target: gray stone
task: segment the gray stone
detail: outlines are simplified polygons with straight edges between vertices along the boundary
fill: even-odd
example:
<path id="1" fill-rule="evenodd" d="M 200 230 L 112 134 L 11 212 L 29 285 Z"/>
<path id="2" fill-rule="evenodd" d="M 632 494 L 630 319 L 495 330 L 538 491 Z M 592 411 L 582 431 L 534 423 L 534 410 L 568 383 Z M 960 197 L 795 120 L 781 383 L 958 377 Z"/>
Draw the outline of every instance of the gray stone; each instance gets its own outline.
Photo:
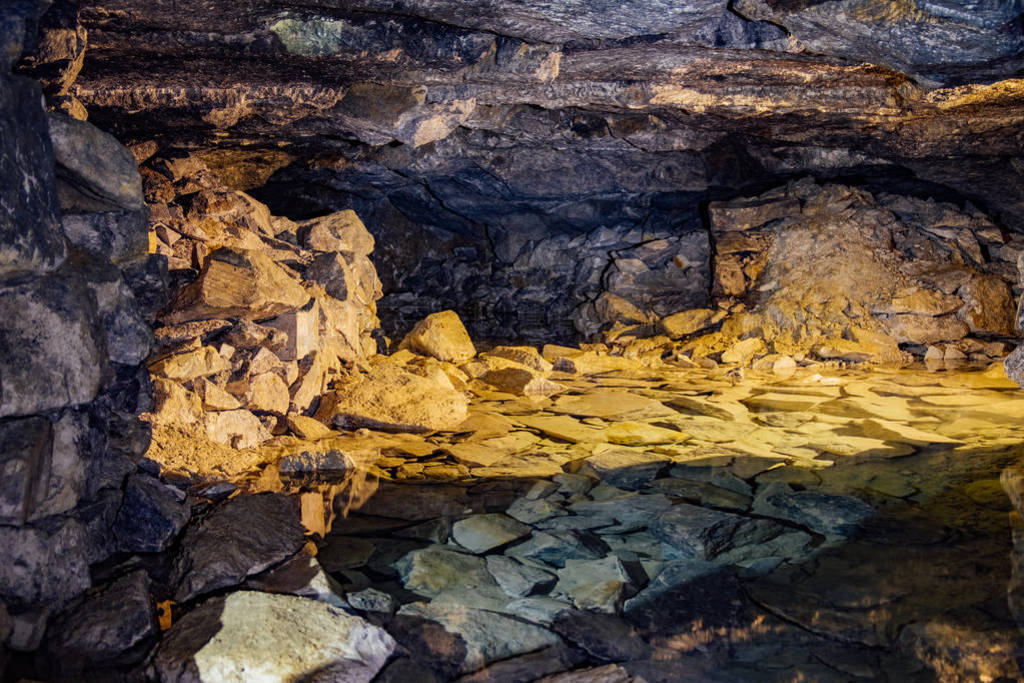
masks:
<path id="1" fill-rule="evenodd" d="M 626 597 L 636 594 L 647 582 L 647 576 L 640 564 L 634 560 L 626 561 L 614 554 L 598 560 L 566 560 L 564 568 L 558 571 L 558 582 L 551 593 L 555 597 L 568 597 L 578 609 L 600 612 L 615 613 L 621 606 L 621 601 Z"/>
<path id="2" fill-rule="evenodd" d="M 238 585 L 248 576 L 256 574 L 294 555 L 305 542 L 305 530 L 298 517 L 297 504 L 286 496 L 278 494 L 258 494 L 236 497 L 220 505 L 207 516 L 193 523 L 186 531 L 182 540 L 180 552 L 174 563 L 175 601 L 183 602 L 212 591 Z M 238 529 L 245 529 L 247 533 L 239 534 Z"/>
<path id="3" fill-rule="evenodd" d="M 358 591 L 346 593 L 346 598 L 351 606 L 355 609 L 363 611 L 383 613 L 391 614 L 396 610 L 397 604 L 394 598 L 390 595 L 374 588 L 368 588 Z"/>
<path id="4" fill-rule="evenodd" d="M 453 524 L 451 532 L 453 539 L 463 547 L 477 554 L 482 554 L 517 540 L 530 533 L 531 529 L 526 525 L 516 521 L 505 515 L 496 513 L 481 515 L 475 515 L 459 521 Z"/>
<path id="5" fill-rule="evenodd" d="M 117 264 L 125 264 L 141 260 L 146 256 L 148 248 L 148 228 L 146 211 L 142 209 L 123 209 L 112 211 L 99 211 L 87 213 L 65 213 L 62 218 L 63 231 L 69 242 L 79 248 L 100 256 Z"/>
<path id="6" fill-rule="evenodd" d="M 62 210 L 76 212 L 116 209 L 140 210 L 144 207 L 141 182 L 136 160 L 128 149 L 109 134 L 102 131 L 92 124 L 57 113 L 51 113 L 48 118 L 50 135 L 62 185 L 58 185 Z"/>
<path id="7" fill-rule="evenodd" d="M 534 524 L 543 520 L 568 514 L 563 508 L 543 498 L 534 500 L 524 497 L 513 502 L 506 511 L 509 516 L 525 524 Z"/>
<path id="8" fill-rule="evenodd" d="M 656 537 L 676 549 L 681 557 L 698 560 L 714 559 L 739 547 L 764 543 L 784 533 L 787 529 L 769 520 L 757 519 L 681 503 L 662 514 L 649 525 L 650 532 Z"/>
<path id="9" fill-rule="evenodd" d="M 353 283 L 351 282 L 353 277 L 343 256 L 339 253 L 331 252 L 317 255 L 306 269 L 304 273 L 306 279 L 316 282 L 323 286 L 327 294 L 343 301 L 348 299 Z"/>
<path id="10" fill-rule="evenodd" d="M 542 562 L 557 567 L 563 567 L 567 559 L 600 559 L 609 551 L 608 546 L 592 534 L 581 531 L 554 531 L 550 533 L 534 531 L 528 539 L 507 549 L 505 554 L 513 557 Z"/>
<path id="11" fill-rule="evenodd" d="M 811 490 L 795 491 L 783 482 L 772 482 L 762 487 L 755 498 L 752 509 L 757 514 L 784 519 L 801 525 L 823 535 L 847 537 L 853 535 L 857 529 L 875 515 L 874 509 L 866 503 L 855 497 L 834 495 Z"/>
<path id="12" fill-rule="evenodd" d="M 0 416 L 25 415 L 88 402 L 96 395 L 109 370 L 102 328 L 99 323 L 94 301 L 81 282 L 73 278 L 48 276 L 0 288 Z"/>
<path id="13" fill-rule="evenodd" d="M 556 584 L 557 577 L 552 573 L 505 556 L 492 555 L 485 558 L 487 569 L 500 587 L 511 597 L 520 598 L 536 593 L 546 592 Z"/>
<path id="14" fill-rule="evenodd" d="M 8 560 L 0 564 L 0 597 L 9 607 L 18 609 L 44 602 L 52 609 L 57 609 L 89 587 L 90 579 L 86 556 L 86 544 L 85 529 L 78 521 L 57 519 L 52 528 L 16 527 L 0 526 L 0 550 Z"/>
<path id="15" fill-rule="evenodd" d="M 243 591 L 210 599 L 175 623 L 165 635 L 152 660 L 149 676 L 164 683 L 204 680 L 240 681 L 258 678 L 268 680 L 291 680 L 314 675 L 314 680 L 358 683 L 372 680 L 396 647 L 393 639 L 381 629 L 330 605 L 293 596 Z"/>
<path id="16" fill-rule="evenodd" d="M 322 480 L 343 479 L 351 475 L 354 466 L 350 458 L 340 450 L 331 449 L 324 451 L 305 451 L 286 456 L 278 461 L 278 469 L 281 476 L 293 479 L 317 479 Z"/>
<path id="17" fill-rule="evenodd" d="M 153 345 L 153 334 L 150 326 L 144 318 L 133 293 L 122 278 L 120 272 L 114 267 L 95 266 L 90 269 L 87 284 L 95 298 L 99 315 L 105 332 L 107 353 L 110 361 L 124 365 L 135 366 L 141 364 L 149 355 Z"/>
<path id="18" fill-rule="evenodd" d="M 10 75 L 4 67 L 0 76 L 0 89 L 5 94 L 0 100 L 0 212 L 0 280 L 31 273 L 45 273 L 57 268 L 65 259 L 66 249 L 61 226 L 54 180 L 51 145 L 39 84 L 31 79 Z"/>
<path id="19" fill-rule="evenodd" d="M 457 635 L 464 645 L 464 651 L 456 653 L 455 669 L 459 673 L 468 673 L 482 668 L 490 663 L 558 644 L 560 638 L 545 629 L 502 615 L 482 610 L 469 609 L 455 605 L 441 605 L 421 603 L 412 603 L 401 608 L 398 614 L 409 617 L 416 617 L 438 623 L 449 632 Z"/>
<path id="20" fill-rule="evenodd" d="M 1004 359 L 1003 364 L 1004 371 L 1007 377 L 1024 388 L 1024 346 L 1018 346 Z"/>
<path id="21" fill-rule="evenodd" d="M 406 589 L 427 597 L 435 597 L 443 593 L 457 591 L 465 592 L 496 587 L 496 583 L 487 569 L 483 558 L 456 552 L 437 545 L 413 551 L 405 555 L 394 564 Z"/>
<path id="22" fill-rule="evenodd" d="M 618 528 L 611 533 L 618 533 L 645 528 L 651 522 L 673 505 L 666 495 L 660 493 L 648 494 L 644 493 L 620 492 L 622 494 L 599 500 L 584 500 L 572 504 L 569 509 L 577 515 L 594 519 L 598 526 L 606 526 L 602 520 L 613 520 L 618 523 Z"/>
<path id="23" fill-rule="evenodd" d="M 106 585 L 88 592 L 84 600 L 73 609 L 56 617 L 47 633 L 45 649 L 48 655 L 58 660 L 60 669 L 67 675 L 89 667 L 118 664 L 122 665 L 141 660 L 145 653 L 145 647 L 158 633 L 149 579 L 144 571 L 136 570 Z"/>
<path id="24" fill-rule="evenodd" d="M 121 549 L 128 552 L 159 552 L 165 550 L 189 520 L 190 511 L 183 495 L 176 489 L 148 476 L 139 474 L 130 477 L 125 488 L 123 503 L 118 512 L 113 531 Z"/>
<path id="25" fill-rule="evenodd" d="M 665 456 L 629 449 L 609 449 L 585 459 L 583 473 L 596 475 L 603 481 L 613 486 L 631 489 L 639 488 L 656 477 L 671 461 Z"/>

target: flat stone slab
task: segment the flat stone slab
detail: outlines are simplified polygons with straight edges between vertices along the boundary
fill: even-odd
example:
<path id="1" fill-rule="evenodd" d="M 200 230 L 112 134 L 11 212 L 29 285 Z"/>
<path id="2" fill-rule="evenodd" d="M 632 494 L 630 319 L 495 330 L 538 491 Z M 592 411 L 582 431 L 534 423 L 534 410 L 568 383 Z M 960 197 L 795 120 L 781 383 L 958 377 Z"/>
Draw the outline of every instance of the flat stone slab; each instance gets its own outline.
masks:
<path id="1" fill-rule="evenodd" d="M 891 442 L 897 442 L 917 446 L 940 445 L 961 445 L 963 441 L 914 428 L 902 423 L 888 420 L 876 419 L 868 419 L 861 422 L 860 429 L 865 435 L 885 440 Z"/>
<path id="2" fill-rule="evenodd" d="M 672 462 L 670 458 L 663 455 L 637 450 L 614 448 L 602 451 L 584 460 L 583 471 L 591 473 L 612 486 L 636 488 L 655 478 L 659 472 Z"/>
<path id="3" fill-rule="evenodd" d="M 676 412 L 658 401 L 624 391 L 602 391 L 598 390 L 579 396 L 567 396 L 557 399 L 549 409 L 553 412 L 574 415 L 582 417 L 595 417 L 621 419 L 636 419 L 674 416 Z"/>
<path id="4" fill-rule="evenodd" d="M 586 425 L 575 419 L 566 415 L 550 416 L 539 415 L 535 416 L 517 416 L 516 421 L 529 428 L 537 430 L 550 437 L 573 443 L 603 442 L 607 440 L 603 429 Z"/>
<path id="5" fill-rule="evenodd" d="M 496 513 L 490 514 L 476 515 L 462 520 L 453 524 L 451 532 L 453 538 L 460 545 L 474 553 L 481 554 L 514 541 L 527 535 L 531 532 L 530 527 L 503 514 Z"/>

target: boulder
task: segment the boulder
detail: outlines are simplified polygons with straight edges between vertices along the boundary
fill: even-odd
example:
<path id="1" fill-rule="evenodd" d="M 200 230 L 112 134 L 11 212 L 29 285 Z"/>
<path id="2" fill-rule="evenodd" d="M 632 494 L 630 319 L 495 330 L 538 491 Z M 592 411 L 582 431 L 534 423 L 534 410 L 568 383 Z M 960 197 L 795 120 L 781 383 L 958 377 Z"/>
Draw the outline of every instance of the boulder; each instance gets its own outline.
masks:
<path id="1" fill-rule="evenodd" d="M 58 189 L 62 208 L 67 212 L 83 212 L 121 208 L 130 210 L 143 208 L 142 185 L 135 158 L 128 149 L 109 134 L 102 131 L 92 124 L 58 113 L 50 113 L 48 118 L 49 128 L 55 158 L 60 170 Z"/>
<path id="2" fill-rule="evenodd" d="M 624 604 L 624 617 L 644 634 L 656 634 L 661 637 L 690 633 L 696 622 L 705 628 L 729 624 L 743 608 L 742 590 L 735 576 L 724 565 L 698 560 L 675 560 L 665 565 L 647 588 Z"/>
<path id="3" fill-rule="evenodd" d="M 88 593 L 82 603 L 55 618 L 46 636 L 45 650 L 48 656 L 53 658 L 64 674 L 75 674 L 89 667 L 131 664 L 145 656 L 145 645 L 154 638 L 158 632 L 150 589 L 150 582 L 144 570 L 136 570 Z"/>
<path id="4" fill-rule="evenodd" d="M 815 490 L 795 491 L 785 483 L 773 482 L 763 486 L 758 492 L 752 507 L 755 514 L 779 518 L 798 524 L 823 535 L 833 537 L 848 537 L 854 534 L 858 528 L 874 516 L 875 512 L 871 506 L 857 498 L 823 493 Z"/>
<path id="5" fill-rule="evenodd" d="M 445 548 L 437 544 L 429 547 L 410 552 L 399 559 L 394 565 L 406 589 L 427 597 L 435 597 L 447 592 L 470 592 L 478 590 L 498 587 L 486 567 L 484 559 Z"/>
<path id="6" fill-rule="evenodd" d="M 0 286 L 0 373 L 0 417 L 38 413 L 69 405 L 86 403 L 95 397 L 109 370 L 103 332 L 93 300 L 83 282 L 73 277 L 45 276 L 6 286 Z"/>
<path id="7" fill-rule="evenodd" d="M 127 552 L 143 553 L 160 552 L 166 549 L 189 520 L 190 510 L 181 492 L 151 477 L 139 474 L 130 477 L 125 487 L 123 502 L 117 513 L 113 528 L 113 532 L 120 548 Z"/>
<path id="8" fill-rule="evenodd" d="M 522 563 L 512 558 L 501 555 L 490 555 L 485 558 L 488 571 L 505 593 L 514 598 L 521 598 L 536 593 L 545 592 L 556 584 L 557 577 L 552 573 L 531 565 Z"/>
<path id="9" fill-rule="evenodd" d="M 49 273 L 65 260 L 66 248 L 61 226 L 48 126 L 39 84 L 34 80 L 6 75 L 0 76 L 0 88 L 5 93 L 0 102 L 0 279 L 35 273 Z M 34 188 L 29 193 L 24 188 Z"/>
<path id="10" fill-rule="evenodd" d="M 238 496 L 220 505 L 207 516 L 192 524 L 186 531 L 174 564 L 175 601 L 183 602 L 216 590 L 238 585 L 249 576 L 257 574 L 295 554 L 305 544 L 305 531 L 298 516 L 297 504 L 288 497 L 277 493 Z"/>
<path id="11" fill-rule="evenodd" d="M 323 286 L 327 294 L 339 300 L 344 301 L 348 299 L 351 291 L 354 287 L 353 276 L 343 256 L 335 251 L 316 255 L 304 272 L 305 278 Z"/>
<path id="12" fill-rule="evenodd" d="M 315 673 L 316 679 L 363 683 L 371 681 L 394 650 L 394 640 L 383 630 L 334 606 L 300 597 L 243 591 L 210 599 L 175 623 L 166 634 L 152 659 L 149 677 L 164 683 L 182 683 L 201 680 L 239 681 L 246 680 L 300 680 Z"/>
<path id="13" fill-rule="evenodd" d="M 214 318 L 244 318 L 255 320 L 271 318 L 286 312 L 304 307 L 310 298 L 301 285 L 265 254 L 255 251 L 223 247 L 210 253 L 198 277 L 170 305 L 163 315 L 163 320 L 173 323 Z"/>
<path id="14" fill-rule="evenodd" d="M 157 425 L 189 425 L 195 423 L 203 418 L 203 406 L 198 396 L 193 392 L 189 391 L 176 382 L 155 376 L 152 381 L 153 390 L 154 410 L 147 415 L 147 419 Z"/>
<path id="15" fill-rule="evenodd" d="M 76 214 L 72 213 L 64 214 L 62 218 L 63 231 L 69 242 L 79 248 L 107 259 L 116 264 L 124 264 L 144 259 L 148 249 L 148 229 L 146 213 L 144 209 L 121 209 Z"/>
<path id="16" fill-rule="evenodd" d="M 86 557 L 85 532 L 81 524 L 74 520 L 57 518 L 52 526 L 45 528 L 0 526 L 0 548 L 5 549 L 6 561 L 0 564 L 0 598 L 10 607 L 18 609 L 45 602 L 51 609 L 59 609 L 71 599 L 85 591 L 90 586 L 90 576 Z"/>
<path id="17" fill-rule="evenodd" d="M 399 349 L 409 349 L 417 353 L 433 357 L 439 360 L 458 364 L 475 357 L 476 351 L 470 338 L 457 313 L 448 310 L 431 314 L 416 324 L 399 345 Z"/>
<path id="18" fill-rule="evenodd" d="M 969 333 L 970 329 L 968 325 L 950 315 L 937 317 L 913 314 L 897 314 L 883 319 L 882 323 L 897 342 L 904 343 L 929 344 L 942 341 L 955 341 L 963 338 Z"/>
<path id="19" fill-rule="evenodd" d="M 268 412 L 283 416 L 289 412 L 290 399 L 288 386 L 277 373 L 269 372 L 250 377 L 242 402 L 247 409 L 260 412 Z"/>
<path id="20" fill-rule="evenodd" d="M 325 252 L 352 252 L 359 255 L 369 255 L 374 249 L 374 239 L 354 211 L 344 210 L 332 214 L 299 222 L 297 226 L 297 233 L 300 244 L 308 249 Z"/>
<path id="21" fill-rule="evenodd" d="M 958 292 L 964 303 L 957 316 L 961 320 L 966 323 L 972 333 L 1015 336 L 1016 307 L 1010 286 L 1006 281 L 995 275 L 978 275 L 968 279 Z"/>
<path id="22" fill-rule="evenodd" d="M 369 375 L 355 377 L 350 383 L 323 396 L 315 417 L 326 424 L 346 429 L 368 428 L 394 432 L 425 432 L 455 428 L 466 418 L 468 401 L 465 395 L 454 390 L 451 386 L 412 373 L 390 364 L 382 364 L 373 369 Z"/>
<path id="23" fill-rule="evenodd" d="M 553 367 L 552 363 L 545 359 L 533 346 L 497 346 L 481 356 L 504 358 L 531 369 L 539 373 L 548 373 L 552 371 Z"/>

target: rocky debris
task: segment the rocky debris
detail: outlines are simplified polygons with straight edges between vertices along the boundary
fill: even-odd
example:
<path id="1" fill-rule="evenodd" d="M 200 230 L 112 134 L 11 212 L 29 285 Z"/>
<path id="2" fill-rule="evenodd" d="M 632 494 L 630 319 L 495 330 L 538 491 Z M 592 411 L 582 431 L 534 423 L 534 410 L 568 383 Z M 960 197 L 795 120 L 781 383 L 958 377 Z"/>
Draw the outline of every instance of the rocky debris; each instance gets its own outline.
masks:
<path id="1" fill-rule="evenodd" d="M 247 577 L 258 573 L 294 555 L 304 543 L 305 530 L 299 520 L 295 503 L 286 496 L 277 494 L 261 494 L 232 499 L 215 508 L 208 516 L 195 521 L 186 529 L 174 568 L 176 601 L 184 602 L 216 590 L 238 585 Z M 236 531 L 246 525 L 250 532 L 240 536 Z"/>
<path id="2" fill-rule="evenodd" d="M 271 434 L 257 416 L 246 409 L 209 412 L 205 415 L 205 424 L 206 436 L 210 441 L 230 446 L 236 449 L 246 449 L 255 447 L 271 438 Z"/>
<path id="3" fill-rule="evenodd" d="M 774 482 L 763 487 L 755 498 L 752 509 L 756 513 L 788 520 L 804 526 L 818 533 L 828 536 L 848 537 L 875 514 L 872 507 L 857 498 L 831 495 L 815 491 L 793 491 L 786 483 Z"/>
<path id="4" fill-rule="evenodd" d="M 456 311 L 447 310 L 431 314 L 416 324 L 399 345 L 399 349 L 407 349 L 448 362 L 459 363 L 472 359 L 476 354 L 476 350 Z"/>
<path id="5" fill-rule="evenodd" d="M 499 391 L 511 394 L 539 398 L 543 398 L 563 391 L 564 387 L 547 379 L 536 371 L 526 367 L 505 367 L 488 371 L 479 378 Z"/>
<path id="6" fill-rule="evenodd" d="M 669 464 L 670 460 L 665 456 L 622 448 L 604 450 L 584 460 L 582 473 L 591 474 L 613 486 L 625 488 L 638 488 L 657 477 L 659 472 Z"/>
<path id="7" fill-rule="evenodd" d="M 347 429 L 366 427 L 384 431 L 403 432 L 425 432 L 456 427 L 466 418 L 468 401 L 464 395 L 456 391 L 446 379 L 442 382 L 417 375 L 395 366 L 384 364 L 373 369 L 369 375 L 355 377 L 345 386 L 323 396 L 315 417 L 326 424 Z"/>
<path id="8" fill-rule="evenodd" d="M 351 681 L 371 681 L 395 648 L 395 641 L 382 629 L 332 606 L 298 597 L 241 591 L 208 600 L 173 625 L 163 639 L 152 660 L 150 672 L 154 679 L 168 682 L 210 678 L 230 680 L 256 676 L 276 680 L 284 680 L 316 672 L 316 676 Z"/>

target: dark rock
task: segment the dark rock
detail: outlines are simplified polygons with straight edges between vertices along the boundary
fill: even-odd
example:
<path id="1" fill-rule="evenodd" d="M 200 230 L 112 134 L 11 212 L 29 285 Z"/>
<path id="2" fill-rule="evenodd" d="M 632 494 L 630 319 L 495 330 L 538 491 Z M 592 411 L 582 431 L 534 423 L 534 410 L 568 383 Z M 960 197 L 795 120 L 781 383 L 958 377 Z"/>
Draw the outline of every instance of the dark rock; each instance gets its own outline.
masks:
<path id="1" fill-rule="evenodd" d="M 185 532 L 174 568 L 176 601 L 184 602 L 205 593 L 239 584 L 248 576 L 258 573 L 295 554 L 305 541 L 305 530 L 298 517 L 296 504 L 286 496 L 277 494 L 257 494 L 231 499 L 217 507 L 207 516 L 194 522 Z M 239 534 L 238 529 L 247 529 L 245 534 Z"/>
<path id="2" fill-rule="evenodd" d="M 566 610 L 559 614 L 551 624 L 551 629 L 567 641 L 599 661 L 614 662 L 644 659 L 650 656 L 651 650 L 629 625 L 616 616 L 571 610 Z"/>
<path id="3" fill-rule="evenodd" d="M 391 659 L 374 679 L 374 683 L 410 683 L 414 681 L 421 683 L 442 683 L 440 679 L 430 670 L 422 666 L 413 660 L 405 657 Z"/>
<path id="4" fill-rule="evenodd" d="M 495 513 L 468 517 L 453 524 L 451 534 L 454 540 L 463 547 L 476 554 L 482 554 L 517 540 L 531 532 L 530 527 L 514 520 L 503 514 Z"/>
<path id="5" fill-rule="evenodd" d="M 117 515 L 113 530 L 121 548 L 128 552 L 159 552 L 166 549 L 189 520 L 190 511 L 181 492 L 149 476 L 136 475 L 129 478 L 124 491 L 123 503 Z"/>
<path id="6" fill-rule="evenodd" d="M 567 559 L 599 559 L 609 552 L 608 546 L 593 534 L 583 531 L 554 531 L 550 533 L 534 531 L 528 539 L 507 549 L 506 554 L 515 557 L 541 562 L 561 568 Z"/>
<path id="7" fill-rule="evenodd" d="M 95 397 L 109 370 L 104 340 L 93 300 L 81 281 L 71 277 L 48 276 L 0 288 L 0 377 L 3 383 L 0 398 L 0 416 L 24 415 L 87 402 Z M 33 320 L 33 326 L 22 325 L 24 320 Z"/>
<path id="8" fill-rule="evenodd" d="M 839 496 L 811 490 L 795 491 L 782 482 L 774 482 L 764 486 L 756 495 L 752 508 L 753 512 L 762 515 L 775 517 L 796 523 L 823 535 L 847 537 L 853 535 L 860 526 L 876 515 L 871 506 L 857 498 L 846 496 Z"/>
<path id="9" fill-rule="evenodd" d="M 329 450 L 321 452 L 303 452 L 290 455 L 283 458 L 278 462 L 278 469 L 282 476 L 295 479 L 342 479 L 351 475 L 354 466 L 351 460 L 344 452 L 336 450 Z"/>
<path id="10" fill-rule="evenodd" d="M 459 683 L 484 683 L 490 681 L 501 681 L 505 683 L 524 683 L 537 680 L 541 676 L 545 676 L 569 669 L 582 661 L 583 657 L 579 652 L 562 644 L 560 644 L 531 653 L 492 663 L 480 671 L 463 676 L 458 679 Z"/>
<path id="11" fill-rule="evenodd" d="M 701 621 L 705 627 L 729 624 L 743 609 L 740 586 L 733 574 L 722 565 L 698 560 L 680 560 L 666 564 L 646 589 L 624 604 L 624 617 L 644 633 L 665 636 L 674 633 L 687 633 L 694 621 Z"/>
<path id="12" fill-rule="evenodd" d="M 301 677 L 317 681 L 371 681 L 395 648 L 394 640 L 381 629 L 329 605 L 292 596 L 243 591 L 210 599 L 178 620 L 164 636 L 151 661 L 149 678 L 166 683 L 202 680 L 211 677 L 219 680 L 242 679 L 257 673 L 273 680 L 288 680 Z"/>
<path id="13" fill-rule="evenodd" d="M 440 546 L 433 546 L 420 550 L 415 550 L 402 557 L 395 564 L 404 585 L 407 589 L 423 596 L 434 597 L 446 592 L 455 593 L 465 593 L 478 590 L 497 587 L 482 558 L 453 551 Z"/>
<path id="14" fill-rule="evenodd" d="M 69 213 L 99 211 L 114 209 L 144 210 L 141 182 L 136 162 L 130 151 L 109 134 L 102 131 L 92 124 L 57 113 L 50 113 L 48 117 L 50 137 L 58 167 L 58 190 L 62 210 Z"/>
<path id="15" fill-rule="evenodd" d="M 90 586 L 90 580 L 86 556 L 85 528 L 75 520 L 51 518 L 46 526 L 30 527 L 18 527 L 0 526 L 0 547 L 8 561 L 0 563 L 0 598 L 11 608 L 23 608 L 33 604 L 46 603 L 50 609 L 58 609 Z"/>
<path id="16" fill-rule="evenodd" d="M 338 582 L 325 572 L 317 558 L 312 553 L 312 549 L 305 548 L 283 563 L 249 579 L 244 584 L 245 588 L 262 592 L 288 594 L 323 602 L 346 610 L 351 605 L 342 595 L 343 589 Z"/>
<path id="17" fill-rule="evenodd" d="M 79 248 L 100 256 L 117 264 L 127 264 L 145 259 L 148 248 L 148 228 L 146 211 L 141 209 L 114 211 L 99 211 L 87 213 L 65 213 L 62 218 L 63 231 L 69 242 Z"/>
<path id="18" fill-rule="evenodd" d="M 71 610 L 59 615 L 54 619 L 46 637 L 46 652 L 55 659 L 60 670 L 68 674 L 90 667 L 128 664 L 140 660 L 145 653 L 145 647 L 158 633 L 150 590 L 150 582 L 144 570 L 137 570 L 108 584 L 89 591 L 82 602 Z"/>
<path id="19" fill-rule="evenodd" d="M 0 279 L 36 272 L 42 273 L 54 270 L 66 258 L 53 174 L 52 153 L 45 113 L 41 105 L 41 91 L 38 83 L 26 78 L 11 76 L 4 69 L 0 69 L 0 90 L 4 95 L 0 103 L 0 182 Z M 5 13 L 2 39 L 6 47 L 7 38 L 17 35 L 17 30 L 7 31 L 6 22 L 14 18 Z M 7 49 L 2 49 L 3 58 L 8 57 Z"/>
<path id="20" fill-rule="evenodd" d="M 771 520 L 755 519 L 721 511 L 680 503 L 661 515 L 649 525 L 649 529 L 654 536 L 676 549 L 682 557 L 698 560 L 710 560 L 743 546 L 756 546 L 772 539 L 788 530 Z"/>

